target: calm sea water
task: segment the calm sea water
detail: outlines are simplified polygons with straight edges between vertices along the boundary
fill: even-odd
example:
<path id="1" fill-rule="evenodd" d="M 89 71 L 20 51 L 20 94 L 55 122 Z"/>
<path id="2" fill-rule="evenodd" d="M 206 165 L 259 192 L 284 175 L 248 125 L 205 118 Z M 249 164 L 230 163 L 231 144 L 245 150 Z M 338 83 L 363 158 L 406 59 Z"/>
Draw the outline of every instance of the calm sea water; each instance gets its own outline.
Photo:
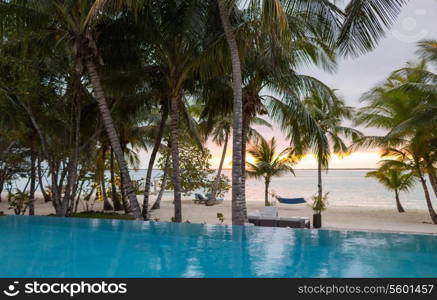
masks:
<path id="1" fill-rule="evenodd" d="M 9 216 L 0 218 L 0 234 L 8 247 L 0 247 L 1 277 L 189 277 L 435 277 L 437 273 L 437 236 L 319 230 L 312 230 L 242 226 L 231 226 L 143 222 L 128 221 L 45 217 Z"/>
<path id="2" fill-rule="evenodd" d="M 331 170 L 327 173 L 323 173 L 323 186 L 324 192 L 329 192 L 328 201 L 330 205 L 345 206 L 364 206 L 395 207 L 394 193 L 388 191 L 374 179 L 364 177 L 369 170 Z M 276 194 L 285 197 L 304 197 L 308 199 L 317 192 L 317 170 L 295 170 L 296 176 L 290 175 L 272 179 L 270 191 Z M 423 190 L 418 183 L 410 192 L 401 194 L 400 197 L 405 208 L 426 208 Z M 248 201 L 264 201 L 264 184 L 263 180 L 248 179 L 246 183 L 246 197 Z M 133 174 L 133 178 L 140 178 L 145 175 L 145 171 L 141 170 Z M 224 174 L 231 178 L 231 170 L 224 170 Z M 227 193 L 224 197 L 226 201 L 231 199 L 231 194 Z M 155 171 L 153 177 L 159 177 L 159 171 Z M 434 203 L 437 207 L 437 201 L 433 196 Z"/>
<path id="3" fill-rule="evenodd" d="M 387 190 L 373 178 L 364 178 L 368 170 L 331 170 L 327 173 L 323 173 L 323 186 L 324 192 L 329 192 L 328 200 L 330 205 L 341 206 L 366 206 L 389 207 L 395 207 L 394 193 Z M 296 176 L 290 175 L 272 179 L 270 191 L 283 197 L 303 197 L 308 199 L 317 192 L 317 170 L 295 170 Z M 401 193 L 400 198 L 404 207 L 412 209 L 417 208 L 422 209 L 426 208 L 424 194 L 419 182 L 412 190 L 406 193 Z M 246 189 L 247 201 L 264 201 L 264 184 L 263 180 L 248 179 L 246 183 Z M 146 174 L 146 170 L 139 170 L 137 171 L 132 171 L 132 178 L 136 180 L 144 178 Z M 152 176 L 158 183 L 161 171 L 155 169 Z M 429 185 L 433 202 L 437 208 L 437 201 Z M 225 200 L 231 200 L 231 193 L 229 192 L 224 196 Z M 231 178 L 231 170 L 224 170 L 224 174 Z M 22 181 L 17 184 L 19 188 L 23 188 L 26 182 Z M 170 193 L 166 193 L 170 197 Z"/>

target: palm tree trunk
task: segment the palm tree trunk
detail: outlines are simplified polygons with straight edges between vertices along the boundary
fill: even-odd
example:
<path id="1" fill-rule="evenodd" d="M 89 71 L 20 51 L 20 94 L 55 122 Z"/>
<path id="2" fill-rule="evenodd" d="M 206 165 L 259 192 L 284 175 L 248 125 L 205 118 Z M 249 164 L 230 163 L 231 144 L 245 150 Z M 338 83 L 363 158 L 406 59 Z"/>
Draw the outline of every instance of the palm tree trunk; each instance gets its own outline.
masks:
<path id="1" fill-rule="evenodd" d="M 167 181 L 168 174 L 167 170 L 169 169 L 170 165 L 170 158 L 171 157 L 167 156 L 165 162 L 165 166 L 163 172 L 164 172 L 161 181 L 161 188 L 158 195 L 156 200 L 151 209 L 151 210 L 160 209 L 160 205 L 163 195 Z"/>
<path id="2" fill-rule="evenodd" d="M 178 95 L 173 95 L 171 101 L 171 137 L 170 135 L 171 143 L 171 151 L 173 171 L 174 200 L 174 222 L 178 223 L 182 222 L 181 191 L 180 163 L 179 158 L 178 128 L 179 114 L 179 99 L 180 99 Z"/>
<path id="3" fill-rule="evenodd" d="M 229 138 L 228 133 L 226 133 L 225 138 L 224 144 L 223 146 L 223 150 L 219 166 L 217 173 L 211 192 L 211 200 L 212 202 L 216 201 L 216 196 L 217 190 L 219 186 L 221 175 L 225 159 L 227 150 L 228 142 Z"/>
<path id="4" fill-rule="evenodd" d="M 90 57 L 86 62 L 87 71 L 94 89 L 94 92 L 107 134 L 118 163 L 122 179 L 122 184 L 124 187 L 125 192 L 129 200 L 131 211 L 136 220 L 142 220 L 141 210 L 132 184 L 129 172 L 120 143 L 107 103 L 96 67 L 94 62 Z"/>
<path id="5" fill-rule="evenodd" d="M 0 204 L 2 201 L 2 193 L 4 189 L 4 185 L 6 176 L 6 171 L 7 167 L 6 160 L 9 152 L 15 143 L 16 142 L 14 142 L 10 144 L 2 154 L 0 157 Z"/>
<path id="6" fill-rule="evenodd" d="M 1 177 L 0 180 L 0 204 L 2 201 L 2 193 L 4 189 L 4 181 Z"/>
<path id="7" fill-rule="evenodd" d="M 395 193 L 396 203 L 397 209 L 399 213 L 404 213 L 405 211 L 401 204 L 399 197 L 399 193 L 397 189 L 395 189 Z"/>
<path id="8" fill-rule="evenodd" d="M 86 201 L 88 203 L 93 195 L 96 191 L 96 185 L 94 184 L 91 189 L 89 193 L 84 197 L 84 201 Z M 86 211 L 88 211 L 88 204 L 86 204 Z"/>
<path id="9" fill-rule="evenodd" d="M 45 202 L 49 202 L 52 200 L 50 196 L 47 193 L 44 186 L 42 169 L 41 162 L 41 153 L 39 153 L 38 156 L 37 166 L 38 178 L 39 186 Z"/>
<path id="10" fill-rule="evenodd" d="M 105 165 L 107 148 L 106 147 L 102 147 L 102 164 L 103 168 L 101 171 L 101 182 L 102 194 L 104 202 L 104 206 L 103 209 L 104 211 L 108 211 L 113 210 L 111 203 L 109 203 L 106 187 L 105 178 Z"/>
<path id="11" fill-rule="evenodd" d="M 76 197 L 72 213 L 77 213 L 78 209 L 78 205 L 80 201 L 82 194 L 83 190 L 83 186 L 85 182 L 86 181 L 82 180 L 79 188 L 79 192 L 77 197 Z"/>
<path id="12" fill-rule="evenodd" d="M 131 214 L 131 210 L 128 199 L 127 200 L 125 189 L 123 183 L 120 188 L 121 193 L 122 203 L 124 210 L 126 214 Z M 123 182 L 123 175 L 121 172 L 120 175 L 121 182 Z"/>
<path id="13" fill-rule="evenodd" d="M 243 116 L 242 107 L 242 82 L 241 65 L 238 48 L 235 35 L 231 24 L 229 11 L 225 0 L 217 0 L 220 12 L 220 15 L 227 41 L 230 50 L 232 62 L 232 70 L 234 99 L 233 104 L 233 148 L 232 171 L 232 223 L 235 225 L 244 225 L 246 219 L 244 211 L 245 210 L 242 167 L 242 142 L 243 144 L 242 127 Z"/>
<path id="14" fill-rule="evenodd" d="M 81 100 L 78 94 L 75 98 L 72 106 L 72 110 L 74 113 L 74 123 L 71 119 L 71 127 L 74 128 L 74 134 L 72 135 L 70 147 L 71 147 L 69 161 L 67 166 L 68 172 L 66 190 L 65 188 L 63 203 L 63 209 L 65 212 L 66 217 L 72 212 L 72 208 L 74 203 L 75 196 L 77 192 L 78 178 L 78 169 L 80 150 L 80 141 L 81 137 L 80 133 L 81 115 Z M 76 77 L 74 83 L 78 91 L 80 83 L 79 77 Z"/>
<path id="15" fill-rule="evenodd" d="M 115 181 L 115 173 L 114 154 L 113 150 L 111 147 L 110 158 L 110 173 L 111 187 L 112 201 L 114 206 L 114 210 L 117 211 L 123 210 L 123 206 L 120 202 L 120 200 L 117 193 L 117 189 Z"/>
<path id="16" fill-rule="evenodd" d="M 242 146 L 241 150 L 242 156 L 242 197 L 243 210 L 245 221 L 247 220 L 247 216 L 246 195 L 245 190 L 246 186 L 246 156 L 247 152 L 248 134 L 250 125 L 250 121 L 247 115 L 246 117 L 244 113 L 244 108 L 243 108 L 242 139 Z"/>
<path id="17" fill-rule="evenodd" d="M 29 215 L 34 215 L 35 213 L 35 199 L 36 179 L 36 156 L 34 148 L 34 143 L 32 139 L 31 144 L 31 150 L 30 156 L 31 170 L 30 175 L 31 179 L 30 183 L 29 202 Z"/>
<path id="18" fill-rule="evenodd" d="M 435 173 L 435 169 L 431 169 L 429 173 L 429 177 L 431 185 L 434 191 L 436 198 L 437 196 L 437 177 Z"/>
<path id="19" fill-rule="evenodd" d="M 149 161 L 146 177 L 145 184 L 144 197 L 142 213 L 144 220 L 149 220 L 149 202 L 151 182 L 152 173 L 156 158 L 157 155 L 160 148 L 163 135 L 167 118 L 167 113 L 163 112 L 161 121 L 158 130 L 155 140 L 155 142 Z"/>
<path id="20" fill-rule="evenodd" d="M 322 161 L 318 160 L 318 198 L 320 202 L 323 197 L 322 182 L 322 169 L 321 162 Z"/>
<path id="21" fill-rule="evenodd" d="M 421 182 L 424 192 L 427 205 L 430 216 L 434 224 L 437 224 L 437 215 L 433 208 L 428 189 L 426 182 L 420 170 L 419 171 L 419 178 Z"/>
<path id="22" fill-rule="evenodd" d="M 151 209 L 153 210 L 160 209 L 160 206 L 163 195 L 165 191 L 165 187 L 167 182 L 167 173 L 165 172 L 161 182 L 161 187 L 156 200 Z"/>
<path id="23" fill-rule="evenodd" d="M 3 163 L 2 167 L 5 169 L 1 169 L 0 167 L 0 204 L 2 201 L 2 193 L 4 189 L 6 176 L 6 167 Z"/>
<path id="24" fill-rule="evenodd" d="M 266 178 L 265 183 L 265 206 L 270 206 L 269 199 L 269 188 L 270 180 Z"/>

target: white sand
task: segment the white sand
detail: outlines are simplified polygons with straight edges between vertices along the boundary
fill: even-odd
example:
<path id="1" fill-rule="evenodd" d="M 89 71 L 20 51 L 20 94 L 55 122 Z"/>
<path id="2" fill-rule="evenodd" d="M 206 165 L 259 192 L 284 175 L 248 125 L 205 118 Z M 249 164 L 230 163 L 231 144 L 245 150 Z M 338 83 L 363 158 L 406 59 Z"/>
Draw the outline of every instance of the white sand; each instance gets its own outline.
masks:
<path id="1" fill-rule="evenodd" d="M 432 225 L 429 215 L 427 210 L 409 210 L 405 213 L 399 214 L 396 209 L 369 207 L 345 206 L 330 206 L 323 214 L 323 227 L 326 229 L 342 229 L 381 231 L 406 232 L 417 233 L 432 233 L 437 234 L 437 225 Z M 203 205 L 195 204 L 188 198 L 183 201 L 182 213 L 184 221 L 188 221 L 194 223 L 221 224 L 217 217 L 217 213 L 222 213 L 225 218 L 224 224 L 231 224 L 231 203 L 228 201 L 222 204 L 210 207 Z M 312 217 L 312 210 L 306 204 L 294 205 L 287 205 L 279 204 L 279 216 L 289 217 L 293 216 Z M 170 199 L 171 195 L 167 195 L 161 204 L 161 209 L 152 211 L 152 218 L 161 221 L 170 221 L 174 211 L 172 203 Z M 46 215 L 55 213 L 51 203 L 45 203 L 38 198 L 35 210 L 37 215 Z M 247 201 L 249 213 L 263 207 L 263 203 Z M 0 204 L 0 210 L 7 214 L 13 214 L 13 210 L 8 210 L 8 204 L 3 196 L 3 200 Z M 99 202 L 94 205 L 94 210 L 102 210 L 102 203 Z M 156 196 L 152 196 L 152 204 Z M 79 205 L 80 211 L 84 209 Z"/>

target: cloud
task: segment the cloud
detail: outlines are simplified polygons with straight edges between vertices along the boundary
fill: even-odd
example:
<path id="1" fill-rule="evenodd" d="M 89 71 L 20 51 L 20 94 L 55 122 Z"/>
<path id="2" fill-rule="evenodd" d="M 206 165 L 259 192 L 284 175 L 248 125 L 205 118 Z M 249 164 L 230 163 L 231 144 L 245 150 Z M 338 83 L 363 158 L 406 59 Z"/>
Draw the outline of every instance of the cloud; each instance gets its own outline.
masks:
<path id="1" fill-rule="evenodd" d="M 407 61 L 416 59 L 415 51 L 417 42 L 422 39 L 437 39 L 437 0 L 413 0 L 403 10 L 396 24 L 374 51 L 355 59 L 339 61 L 338 71 L 334 74 L 328 73 L 313 67 L 298 70 L 302 73 L 316 77 L 332 87 L 338 89 L 340 94 L 344 97 L 347 104 L 356 107 L 361 105 L 359 101 L 362 94 L 384 79 L 393 71 L 402 67 Z M 341 160 L 337 158 L 333 159 L 331 167 L 337 168 L 350 168 L 375 167 L 379 157 L 376 152 L 372 153 L 360 153 Z M 279 148 L 285 147 L 288 143 L 278 127 L 273 129 L 257 128 L 267 139 L 276 136 Z M 221 149 L 209 142 L 214 159 L 212 165 L 217 166 L 221 153 Z M 383 134 L 382 130 L 360 128 L 366 135 L 379 135 Z M 304 168 L 315 168 L 315 162 L 308 158 L 299 165 Z M 147 165 L 148 157 L 145 153 L 141 153 L 142 167 Z M 231 154 L 231 144 L 228 149 L 228 156 Z"/>

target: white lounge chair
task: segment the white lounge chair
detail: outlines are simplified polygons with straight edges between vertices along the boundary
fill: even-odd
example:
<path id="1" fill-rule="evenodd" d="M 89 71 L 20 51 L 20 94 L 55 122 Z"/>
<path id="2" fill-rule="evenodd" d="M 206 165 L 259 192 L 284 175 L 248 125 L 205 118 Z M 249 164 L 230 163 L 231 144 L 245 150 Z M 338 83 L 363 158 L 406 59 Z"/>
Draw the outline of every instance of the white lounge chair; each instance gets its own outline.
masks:
<path id="1" fill-rule="evenodd" d="M 278 208 L 274 206 L 270 206 L 268 207 L 263 207 L 260 211 L 260 216 L 263 217 L 277 217 L 278 215 Z"/>

